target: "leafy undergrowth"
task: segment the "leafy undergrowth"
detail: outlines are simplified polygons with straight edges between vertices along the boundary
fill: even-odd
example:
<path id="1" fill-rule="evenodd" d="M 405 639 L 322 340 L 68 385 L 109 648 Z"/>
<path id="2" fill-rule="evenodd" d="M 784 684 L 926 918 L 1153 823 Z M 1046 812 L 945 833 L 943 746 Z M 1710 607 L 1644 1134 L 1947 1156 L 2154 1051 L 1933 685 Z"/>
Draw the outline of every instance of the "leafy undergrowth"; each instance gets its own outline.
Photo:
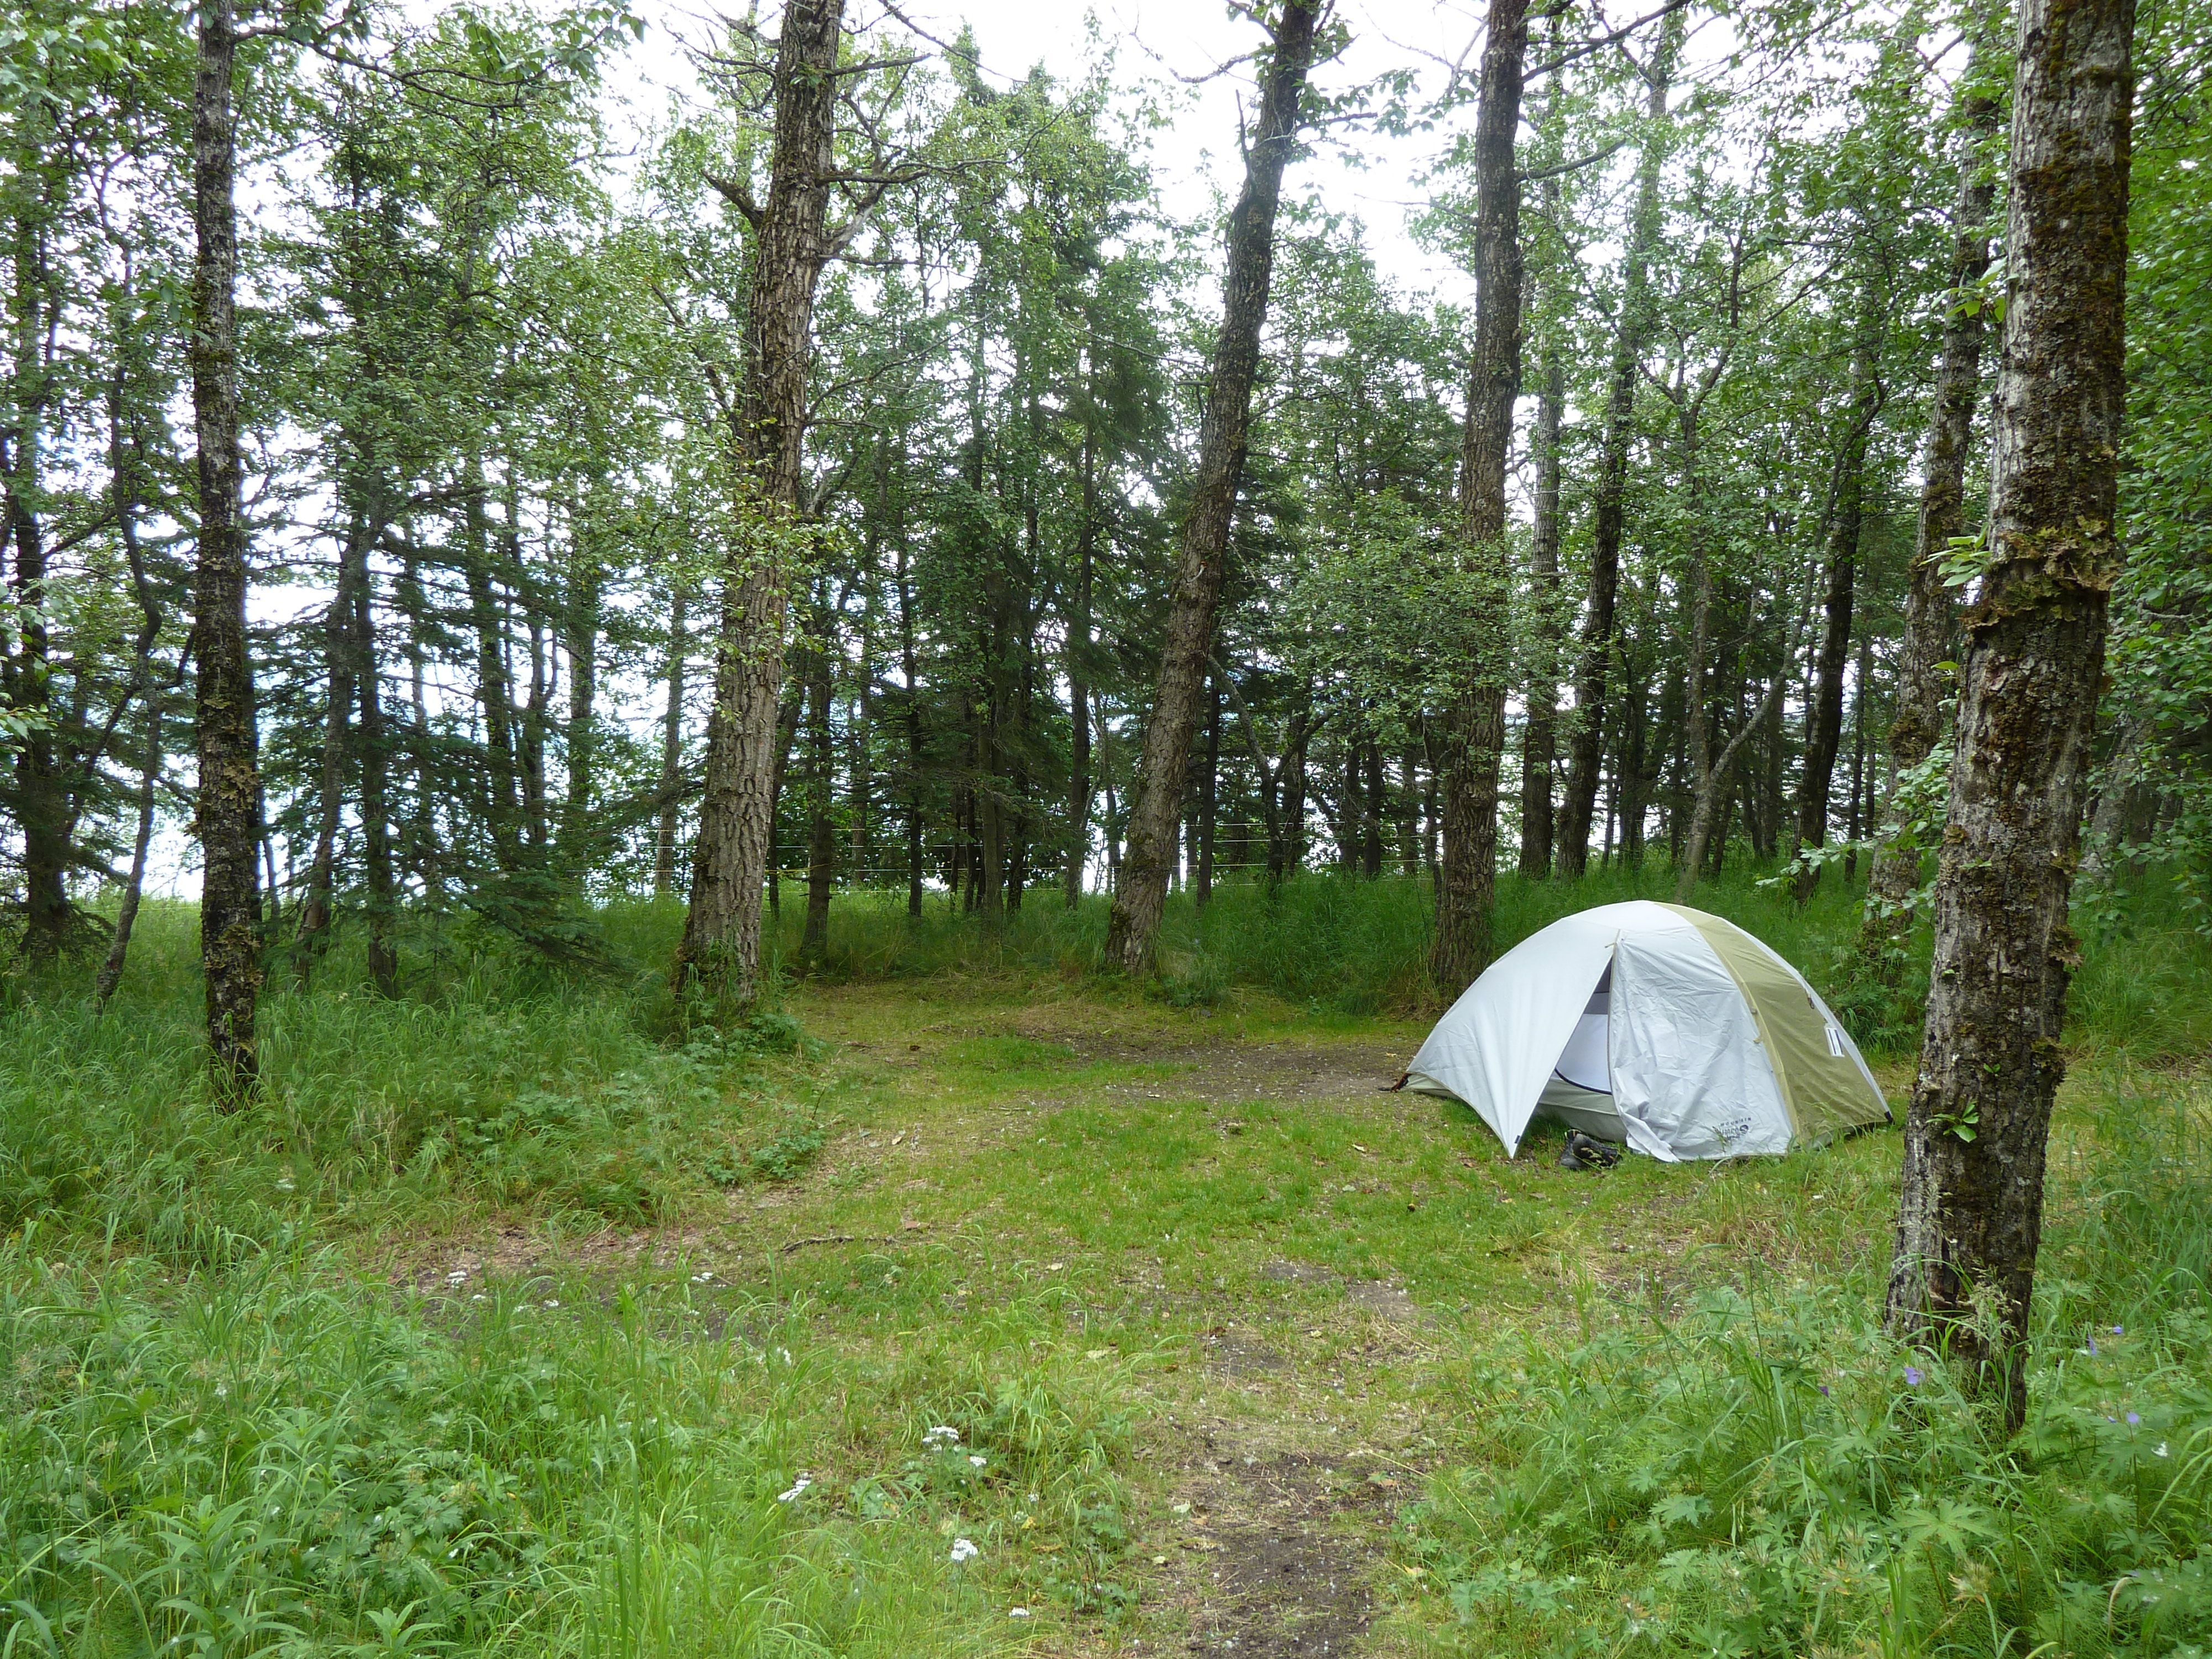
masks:
<path id="1" fill-rule="evenodd" d="M 840 896 L 826 969 L 793 991 L 792 1017 L 673 1034 L 659 974 L 558 975 L 493 939 L 441 939 L 409 956 L 401 999 L 375 997 L 344 949 L 267 1000 L 261 1102 L 225 1115 L 202 1087 L 191 911 L 149 906 L 125 997 L 100 1015 L 73 983 L 0 985 L 0 1647 L 14 1654 L 1094 1652 L 1188 1639 L 1177 1606 L 1218 1547 L 1170 1485 L 1194 1424 L 1272 1451 L 1362 1447 L 1431 1482 L 1398 1532 L 1397 1613 L 1373 1638 L 1401 1650 L 2137 1654 L 2211 1646 L 2207 1477 L 2212 1468 L 2212 1182 L 2196 1060 L 2212 1027 L 2206 943 L 2148 915 L 2110 914 L 2087 943 L 2069 1041 L 2087 1067 L 2060 1116 L 2029 1431 L 2000 1442 L 1935 1365 L 1890 1346 L 1874 1322 L 1898 1166 L 1893 1131 L 1753 1165 L 1565 1175 L 1539 1144 L 1510 1164 L 1462 1109 L 1380 1091 L 1424 1026 L 1358 1011 L 1419 1004 L 1422 885 L 1322 879 L 1174 907 L 1156 994 L 1090 977 L 1103 905 L 1036 907 L 994 930 Z M 1834 882 L 1805 909 L 1734 875 L 1699 893 L 1843 994 L 1856 899 Z M 1666 895 L 1656 875 L 1608 872 L 1577 889 L 1500 881 L 1502 944 L 1577 903 Z M 639 904 L 600 914 L 609 961 L 655 961 L 681 913 Z M 362 1279 L 401 1257 L 430 1296 Z"/>
<path id="2" fill-rule="evenodd" d="M 252 1112 L 217 1112 L 206 1091 L 197 987 L 176 963 L 191 960 L 195 913 L 167 904 L 147 908 L 129 993 L 103 1013 L 77 988 L 21 1001 L 0 1019 L 0 1231 L 33 1223 L 88 1233 L 185 1265 L 225 1261 L 301 1237 L 310 1225 L 409 1226 L 496 1206 L 527 1212 L 557 1231 L 662 1221 L 715 1188 L 793 1178 L 822 1146 L 824 1101 L 794 1023 L 775 1013 L 678 1044 L 653 1031 L 659 985 L 545 977 L 532 963 L 489 948 L 420 963 L 404 998 L 374 995 L 350 958 L 330 957 L 311 989 L 286 985 L 264 1000 L 261 1018 L 263 1085 Z"/>
<path id="3" fill-rule="evenodd" d="M 1764 1297 L 1711 1289 L 1679 1316 L 1657 1304 L 1632 1322 L 1586 1324 L 1578 1339 L 1483 1356 L 1460 1383 L 1489 1428 L 1484 1444 L 1436 1480 L 1427 1502 L 1406 1518 L 1405 1549 L 1437 1594 L 1437 1646 L 1444 1650 L 1702 1654 L 2173 1654 L 2212 1644 L 2212 1141 L 2201 1111 L 2123 1093 L 2083 1124 L 2055 1170 L 2026 1430 L 2008 1439 L 1956 1388 L 1944 1364 L 1890 1342 L 1876 1324 L 1877 1283 L 1810 1285 Z"/>
<path id="4" fill-rule="evenodd" d="M 988 1563 L 1010 1535 L 1054 1541 L 1064 1566 L 1034 1586 L 1037 1595 L 1097 1595 L 1122 1547 L 1121 1488 L 1113 1468 L 1129 1429 L 1079 1378 L 988 1347 L 923 1354 L 890 1371 L 856 1369 L 822 1346 L 804 1308 L 758 1302 L 679 1276 L 526 1295 L 510 1286 L 390 1306 L 361 1295 L 336 1260 L 267 1257 L 211 1277 L 172 1281 L 142 1262 L 76 1273 L 18 1244 L 0 1256 L 0 1623 L 9 1653 L 422 1653 L 959 1655 L 992 1650 L 1008 1626 L 1007 1583 Z"/>

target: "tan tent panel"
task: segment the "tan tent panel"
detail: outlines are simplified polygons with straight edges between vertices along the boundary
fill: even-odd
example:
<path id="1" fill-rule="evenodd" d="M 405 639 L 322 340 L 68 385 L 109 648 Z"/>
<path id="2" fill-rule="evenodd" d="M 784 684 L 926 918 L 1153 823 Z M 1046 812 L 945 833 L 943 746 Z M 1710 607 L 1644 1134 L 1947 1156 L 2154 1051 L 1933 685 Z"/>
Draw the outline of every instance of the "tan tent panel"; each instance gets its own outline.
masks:
<path id="1" fill-rule="evenodd" d="M 1752 1010 L 1798 1140 L 1814 1141 L 1889 1120 L 1889 1110 L 1848 1038 L 1792 965 L 1753 936 L 1723 918 L 1685 907 L 1666 905 L 1697 928 L 1737 983 Z"/>

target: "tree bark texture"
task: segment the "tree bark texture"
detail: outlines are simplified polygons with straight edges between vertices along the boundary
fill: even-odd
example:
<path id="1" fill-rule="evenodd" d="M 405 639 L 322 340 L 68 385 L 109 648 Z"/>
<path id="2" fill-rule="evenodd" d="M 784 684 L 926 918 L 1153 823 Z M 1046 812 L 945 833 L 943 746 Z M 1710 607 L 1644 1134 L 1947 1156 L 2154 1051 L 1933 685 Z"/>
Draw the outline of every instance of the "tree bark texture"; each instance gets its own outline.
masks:
<path id="1" fill-rule="evenodd" d="M 774 68 L 775 125 L 769 189 L 764 202 L 747 212 L 752 228 L 745 361 L 734 441 L 751 500 L 744 504 L 769 520 L 771 533 L 796 515 L 800 505 L 803 435 L 813 303 L 821 270 L 835 250 L 827 224 L 840 81 L 835 76 L 845 0 L 786 0 Z M 772 852 L 778 700 L 782 680 L 789 571 L 773 552 L 726 572 L 690 908 L 675 965 L 676 983 L 741 1008 L 758 997 L 762 892 Z"/>
<path id="2" fill-rule="evenodd" d="M 1986 229 L 1996 184 L 1980 152 L 2001 118 L 1998 98 L 1971 91 L 1960 112 L 1965 130 L 1953 227 L 1952 299 L 1944 320 L 1942 359 L 1923 447 L 1923 478 L 1907 594 L 1890 746 L 1891 765 L 1899 772 L 1925 762 L 1944 734 L 1942 714 L 1953 647 L 1954 606 L 1940 565 L 1950 541 L 1966 532 L 1965 471 L 1981 383 L 1985 306 L 1965 299 L 1990 268 L 1990 243 Z M 1921 878 L 1922 848 L 1903 844 L 1894 824 L 1875 853 L 1860 948 L 1885 976 L 1897 973 L 1914 921 L 1910 907 Z M 1987 40 L 1978 35 L 1966 71 L 1967 87 L 1974 88 L 1989 51 Z"/>
<path id="3" fill-rule="evenodd" d="M 1826 845 L 1834 769 L 1840 746 L 1857 563 L 1864 524 L 1866 459 L 1872 428 L 1884 399 L 1880 359 L 1887 310 L 1881 278 L 1870 270 L 1863 278 L 1851 374 L 1853 394 L 1850 416 L 1838 450 L 1832 484 L 1824 625 L 1816 659 L 1816 687 L 1808 713 L 1808 729 L 1801 772 L 1793 857 L 1797 848 Z M 1799 904 L 1808 902 L 1819 883 L 1820 866 L 1814 863 L 1798 874 L 1793 893 Z"/>
<path id="4" fill-rule="evenodd" d="M 1660 229 L 1659 177 L 1663 161 L 1672 71 L 1682 37 L 1684 13 L 1678 9 L 1665 18 L 1653 60 L 1644 73 L 1647 84 L 1646 131 L 1638 170 L 1638 193 L 1624 259 L 1622 293 L 1594 501 L 1592 560 L 1576 683 L 1577 723 L 1571 743 L 1569 775 L 1557 819 L 1557 868 L 1562 877 L 1576 880 L 1585 872 L 1604 749 L 1604 707 L 1611 665 L 1621 543 L 1625 532 L 1627 465 L 1633 431 L 1636 392 L 1655 316 L 1649 273 Z"/>
<path id="5" fill-rule="evenodd" d="M 195 259 L 189 355 L 197 441 L 198 511 L 194 591 L 198 787 L 194 830 L 203 848 L 202 944 L 206 1021 L 216 1096 L 226 1104 L 238 1104 L 251 1092 L 258 1076 L 257 1001 L 262 978 L 259 860 L 261 812 L 252 683 L 246 638 L 246 581 L 235 316 L 234 130 L 232 87 L 237 38 L 232 0 L 206 0 L 198 11 L 192 121 Z"/>
<path id="6" fill-rule="evenodd" d="M 1894 1329 L 1957 1358 L 1966 1384 L 2000 1396 L 2012 1425 L 2026 1414 L 2024 1346 L 2039 1241 L 2050 1109 L 2063 1066 L 2058 1045 L 2070 969 L 2079 957 L 2067 921 L 2105 649 L 2110 592 L 2123 563 L 2114 520 L 2124 405 L 2124 309 L 2132 96 L 2133 0 L 2027 0 L 2019 11 L 2011 145 L 2007 294 L 1994 426 L 1990 565 L 1966 617 L 1949 807 L 1936 893 L 1934 963 L 1920 1066 L 1909 1112 L 1899 1222 L 1887 1307 Z"/>
<path id="7" fill-rule="evenodd" d="M 1439 772 L 1443 836 L 1436 925 L 1430 960 L 1431 975 L 1446 999 L 1455 998 L 1489 963 L 1494 899 L 1498 787 L 1507 677 L 1506 465 L 1521 374 L 1521 319 L 1523 261 L 1519 228 L 1520 181 L 1515 168 L 1515 138 L 1520 120 L 1528 33 L 1526 0 L 1491 0 L 1474 139 L 1477 204 L 1475 342 L 1462 439 L 1460 502 L 1467 568 L 1476 576 L 1488 641 L 1445 714 Z"/>
<path id="8" fill-rule="evenodd" d="M 1285 0 L 1271 28 L 1271 47 L 1261 107 L 1248 144 L 1246 178 L 1229 221 L 1224 310 L 1202 416 L 1196 480 L 1182 533 L 1152 717 L 1147 724 L 1105 952 L 1107 961 L 1134 975 L 1151 971 L 1176 852 L 1183 788 L 1224 573 L 1231 527 L 1248 449 L 1250 404 L 1272 276 L 1274 222 L 1282 177 L 1300 125 L 1300 104 L 1315 46 L 1317 10 L 1304 0 Z"/>

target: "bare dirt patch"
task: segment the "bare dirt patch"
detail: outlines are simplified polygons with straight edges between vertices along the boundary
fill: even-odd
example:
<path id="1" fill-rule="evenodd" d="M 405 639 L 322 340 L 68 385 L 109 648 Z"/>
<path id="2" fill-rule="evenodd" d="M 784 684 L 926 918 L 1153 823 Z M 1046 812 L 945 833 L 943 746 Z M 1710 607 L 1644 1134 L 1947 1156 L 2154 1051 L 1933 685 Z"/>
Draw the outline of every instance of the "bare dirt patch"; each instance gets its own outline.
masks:
<path id="1" fill-rule="evenodd" d="M 1399 1496 L 1409 1486 L 1370 1456 L 1245 1448 L 1224 1428 L 1199 1435 L 1181 1489 L 1192 1510 L 1170 1595 L 1186 1613 L 1188 1651 L 1233 1653 L 1242 1659 L 1334 1659 L 1353 1651 L 1376 1615 L 1373 1582 Z"/>

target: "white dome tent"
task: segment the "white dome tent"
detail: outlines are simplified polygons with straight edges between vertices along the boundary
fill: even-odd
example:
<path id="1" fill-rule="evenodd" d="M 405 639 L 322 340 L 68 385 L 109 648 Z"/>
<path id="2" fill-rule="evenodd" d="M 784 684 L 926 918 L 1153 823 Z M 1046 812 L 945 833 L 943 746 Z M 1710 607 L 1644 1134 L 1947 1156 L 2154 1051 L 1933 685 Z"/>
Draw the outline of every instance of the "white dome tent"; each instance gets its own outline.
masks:
<path id="1" fill-rule="evenodd" d="M 1406 1087 L 1465 1102 L 1494 1130 L 1511 1157 L 1539 1111 L 1666 1162 L 1773 1153 L 1889 1118 L 1883 1095 L 1848 1033 L 1801 975 L 1763 942 L 1724 920 L 1686 907 L 1638 901 L 1594 908 L 1564 918 L 1525 939 L 1492 965 L 1439 1021 L 1407 1068 Z"/>

